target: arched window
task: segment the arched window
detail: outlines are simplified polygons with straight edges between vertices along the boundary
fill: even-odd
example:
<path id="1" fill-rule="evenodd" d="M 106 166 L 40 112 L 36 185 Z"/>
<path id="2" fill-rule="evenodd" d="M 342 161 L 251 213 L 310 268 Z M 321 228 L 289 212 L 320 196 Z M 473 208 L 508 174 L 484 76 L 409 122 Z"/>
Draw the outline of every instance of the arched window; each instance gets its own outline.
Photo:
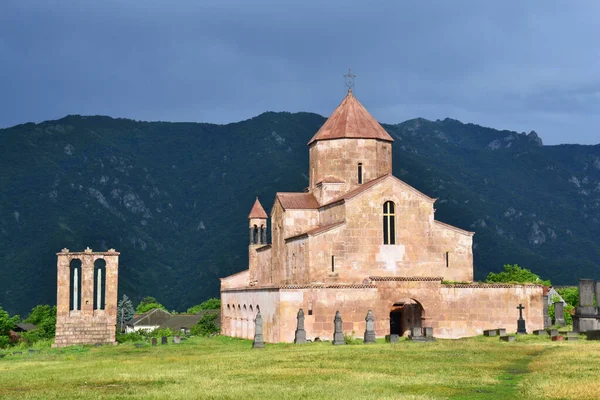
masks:
<path id="1" fill-rule="evenodd" d="M 358 184 L 362 184 L 363 182 L 363 165 L 362 163 L 358 163 Z"/>
<path id="2" fill-rule="evenodd" d="M 106 277 L 106 263 L 104 259 L 97 259 L 94 263 L 94 310 L 105 310 L 105 299 Z"/>
<path id="3" fill-rule="evenodd" d="M 260 240 L 261 244 L 267 244 L 267 231 L 265 225 L 261 225 L 260 232 Z"/>
<path id="4" fill-rule="evenodd" d="M 392 201 L 388 201 L 384 203 L 383 210 L 383 241 L 384 245 L 395 244 L 395 206 Z"/>
<path id="5" fill-rule="evenodd" d="M 253 236 L 252 243 L 254 244 L 258 244 L 259 242 L 259 230 L 257 225 L 254 225 L 253 230 Z"/>
<path id="6" fill-rule="evenodd" d="M 73 259 L 70 264 L 70 310 L 81 310 L 81 285 L 82 279 L 81 260 L 77 259 Z"/>

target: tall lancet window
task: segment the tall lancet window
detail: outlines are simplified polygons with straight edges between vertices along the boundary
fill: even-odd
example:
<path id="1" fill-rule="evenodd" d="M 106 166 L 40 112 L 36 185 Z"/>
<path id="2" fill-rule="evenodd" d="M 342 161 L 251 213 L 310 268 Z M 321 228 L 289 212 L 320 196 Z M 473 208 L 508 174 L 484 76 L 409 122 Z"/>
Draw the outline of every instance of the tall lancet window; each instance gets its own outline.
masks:
<path id="1" fill-rule="evenodd" d="M 384 245 L 391 245 L 395 244 L 395 205 L 392 201 L 388 201 L 384 203 L 383 210 L 383 241 Z"/>
<path id="2" fill-rule="evenodd" d="M 70 310 L 81 310 L 81 284 L 82 280 L 81 269 L 81 260 L 77 259 L 73 259 L 70 264 Z"/>
<path id="3" fill-rule="evenodd" d="M 94 263 L 94 310 L 105 310 L 105 299 L 106 277 L 106 263 L 104 259 L 97 259 Z"/>
<path id="4" fill-rule="evenodd" d="M 363 165 L 362 163 L 358 163 L 358 184 L 362 184 L 363 182 Z"/>

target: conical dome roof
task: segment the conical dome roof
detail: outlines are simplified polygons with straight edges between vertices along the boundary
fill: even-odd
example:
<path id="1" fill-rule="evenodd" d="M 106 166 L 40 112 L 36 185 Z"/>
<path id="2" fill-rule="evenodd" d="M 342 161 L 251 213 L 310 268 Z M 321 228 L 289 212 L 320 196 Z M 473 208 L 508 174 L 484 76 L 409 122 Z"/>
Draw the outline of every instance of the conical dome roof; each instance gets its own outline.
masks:
<path id="1" fill-rule="evenodd" d="M 256 218 L 266 219 L 269 217 L 268 216 L 265 211 L 258 199 L 256 196 L 256 200 L 252 208 L 248 217 L 249 219 Z"/>
<path id="2" fill-rule="evenodd" d="M 331 115 L 325 123 L 307 144 L 309 145 L 316 141 L 344 138 L 354 138 L 377 139 L 393 142 L 393 139 L 354 96 L 350 89 L 347 95 L 342 102 Z"/>

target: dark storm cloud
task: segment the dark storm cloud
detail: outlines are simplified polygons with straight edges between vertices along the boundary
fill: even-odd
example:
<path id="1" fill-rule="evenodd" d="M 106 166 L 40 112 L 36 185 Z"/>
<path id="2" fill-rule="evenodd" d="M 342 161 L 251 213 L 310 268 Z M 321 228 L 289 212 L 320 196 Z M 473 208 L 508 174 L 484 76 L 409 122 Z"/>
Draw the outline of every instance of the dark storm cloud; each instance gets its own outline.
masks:
<path id="1" fill-rule="evenodd" d="M 99 114 L 148 120 L 230 122 L 252 117 L 264 111 L 313 111 L 327 116 L 345 95 L 342 75 L 350 65 L 357 74 L 356 96 L 381 122 L 394 123 L 419 116 L 432 119 L 449 117 L 497 128 L 521 131 L 537 130 L 546 143 L 599 143 L 600 118 L 600 52 L 598 48 L 600 3 L 594 1 L 571 3 L 548 1 L 525 2 L 435 1 L 426 2 L 400 1 L 379 2 L 267 1 L 39 1 L 18 1 L 0 7 L 0 126 L 4 127 L 23 122 L 59 118 L 67 114 Z"/>

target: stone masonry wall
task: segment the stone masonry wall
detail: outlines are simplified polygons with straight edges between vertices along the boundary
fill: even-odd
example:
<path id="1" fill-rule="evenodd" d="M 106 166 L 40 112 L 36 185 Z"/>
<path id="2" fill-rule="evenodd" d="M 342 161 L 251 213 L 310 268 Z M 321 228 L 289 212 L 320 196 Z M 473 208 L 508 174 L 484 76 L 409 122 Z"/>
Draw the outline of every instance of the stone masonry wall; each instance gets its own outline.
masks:
<path id="1" fill-rule="evenodd" d="M 118 259 L 119 253 L 112 250 L 105 252 L 92 252 L 90 248 L 83 252 L 77 252 L 71 253 L 65 248 L 61 253 L 57 253 L 57 316 L 55 342 L 52 347 L 62 347 L 79 344 L 115 344 L 118 277 Z M 105 284 L 105 305 L 104 310 L 94 309 L 94 262 L 98 259 L 103 259 L 106 263 L 105 269 L 106 273 Z M 81 260 L 81 310 L 70 310 L 70 262 L 75 259 Z"/>
<path id="2" fill-rule="evenodd" d="M 345 181 L 342 192 L 346 192 L 358 186 L 358 163 L 363 163 L 363 183 L 367 182 L 392 172 L 392 162 L 391 143 L 374 139 L 366 139 L 345 138 L 341 139 L 327 140 L 314 142 L 309 148 L 310 190 L 314 190 L 317 183 L 330 175 Z"/>
<path id="3" fill-rule="evenodd" d="M 325 259 L 335 254 L 337 277 L 332 277 L 336 282 L 359 283 L 367 276 L 440 276 L 447 280 L 458 281 L 471 281 L 473 277 L 472 244 L 472 234 L 458 229 L 434 222 L 433 204 L 431 200 L 421 195 L 406 185 L 390 177 L 359 195 L 345 202 L 345 225 L 332 231 L 337 237 L 330 235 L 324 240 L 322 234 L 311 239 L 310 246 L 311 252 L 318 252 L 313 261 L 311 254 L 311 276 L 322 276 L 322 266 L 328 264 Z M 395 203 L 396 245 L 383 245 L 383 205 L 387 200 Z M 449 252 L 450 264 L 446 266 L 446 252 Z M 334 208 L 323 212 L 333 213 Z M 335 248 L 333 243 L 339 243 Z"/>

